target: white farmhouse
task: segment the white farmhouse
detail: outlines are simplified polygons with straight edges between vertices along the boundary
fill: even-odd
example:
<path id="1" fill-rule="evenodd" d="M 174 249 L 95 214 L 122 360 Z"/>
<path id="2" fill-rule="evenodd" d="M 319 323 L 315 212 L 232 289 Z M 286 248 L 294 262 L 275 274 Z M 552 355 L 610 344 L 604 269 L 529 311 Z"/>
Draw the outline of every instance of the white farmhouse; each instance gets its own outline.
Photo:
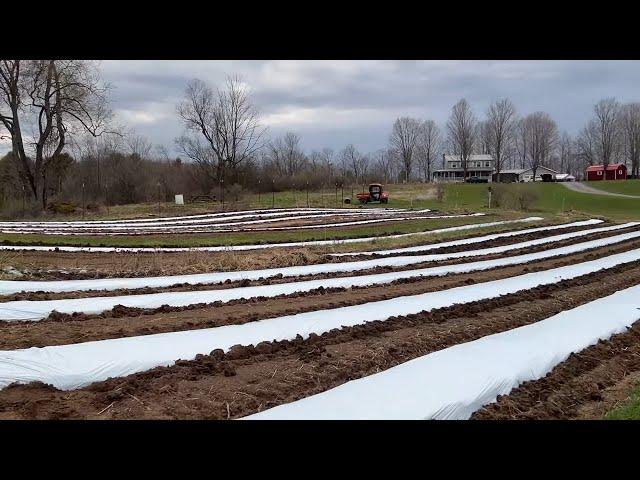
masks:
<path id="1" fill-rule="evenodd" d="M 465 181 L 464 170 L 460 155 L 453 155 L 443 154 L 443 161 L 444 168 L 433 171 L 433 181 L 457 182 L 461 182 Z M 491 155 L 482 154 L 470 155 L 467 164 L 467 178 L 476 177 L 491 182 L 494 169 L 494 162 Z"/>

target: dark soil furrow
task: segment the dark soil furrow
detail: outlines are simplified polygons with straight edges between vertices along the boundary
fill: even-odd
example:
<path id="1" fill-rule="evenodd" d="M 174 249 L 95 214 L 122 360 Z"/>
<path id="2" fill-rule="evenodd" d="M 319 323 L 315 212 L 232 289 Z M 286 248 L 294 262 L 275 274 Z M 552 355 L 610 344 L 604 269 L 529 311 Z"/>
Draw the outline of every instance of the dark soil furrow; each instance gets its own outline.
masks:
<path id="1" fill-rule="evenodd" d="M 614 406 L 606 392 L 633 374 L 637 377 L 640 367 L 640 320 L 624 333 L 612 336 L 609 340 L 602 341 L 577 353 L 571 354 L 567 360 L 559 364 L 543 378 L 524 383 L 506 395 L 498 397 L 497 402 L 486 406 L 473 415 L 473 419 L 568 419 L 593 418 L 592 412 L 596 411 L 602 414 Z"/>
<path id="2" fill-rule="evenodd" d="M 185 419 L 236 418 L 327 390 L 350 380 L 366 376 L 440 349 L 538 321 L 560 312 L 640 283 L 640 266 L 637 262 L 566 281 L 488 300 L 402 317 L 393 317 L 386 321 L 333 330 L 322 335 L 312 335 L 307 341 L 299 337 L 293 341 L 264 342 L 255 346 L 235 346 L 226 353 L 218 350 L 208 355 L 199 355 L 194 361 L 178 361 L 175 365 L 98 383 L 76 391 L 64 392 L 39 384 L 13 386 L 0 391 L 0 418 L 180 418 Z"/>
<path id="3" fill-rule="evenodd" d="M 354 305 L 464 286 L 475 283 L 481 283 L 578 263 L 640 247 L 640 240 L 634 245 L 620 245 L 615 249 L 605 249 L 528 264 L 500 268 L 463 274 L 401 280 L 386 285 L 331 289 L 320 288 L 315 290 L 268 298 L 260 297 L 241 299 L 225 303 L 195 304 L 183 307 L 165 306 L 153 309 L 140 309 L 118 306 L 108 312 L 90 315 L 79 313 L 70 315 L 54 312 L 45 320 L 30 322 L 0 322 L 0 349 L 9 349 L 72 343 L 183 330 L 189 330 L 245 323 L 279 316 Z M 605 278 L 610 270 L 591 274 Z M 623 270 L 631 268 L 633 263 L 616 267 Z"/>
<path id="4" fill-rule="evenodd" d="M 268 268 L 280 266 L 305 265 L 319 263 L 348 261 L 344 258 L 327 256 L 323 253 L 327 247 L 280 247 L 275 253 L 272 249 L 228 252 L 143 252 L 139 253 L 125 252 L 118 253 L 44 252 L 15 251 L 14 254 L 19 264 L 30 265 L 29 272 L 24 278 L 44 280 L 63 280 L 145 276 L 190 273 L 203 273 L 211 270 L 211 265 L 220 271 L 237 269 L 237 262 L 217 261 L 225 257 L 233 256 L 241 258 L 249 257 L 255 261 L 254 268 Z M 478 248 L 490 247 L 551 236 L 560 232 L 556 230 L 531 234 L 525 234 L 515 237 L 498 239 L 473 245 L 437 249 L 429 252 L 443 253 Z M 193 265 L 196 271 L 184 272 L 185 260 L 189 263 L 201 265 Z M 457 237 L 459 240 L 487 235 L 486 232 Z M 588 227 L 575 227 L 560 231 L 566 233 L 585 229 Z M 427 243 L 418 242 L 419 246 L 442 242 L 442 240 L 434 240 Z M 606 226 L 607 222 L 599 225 Z"/>
<path id="5" fill-rule="evenodd" d="M 255 280 L 230 281 L 200 284 L 176 284 L 170 287 L 106 290 L 89 290 L 70 292 L 23 292 L 7 295 L 0 295 L 0 303 L 9 301 L 26 300 L 52 300 L 57 299 L 146 294 L 176 291 L 192 291 L 242 287 L 273 284 L 322 279 L 328 276 L 332 278 L 354 276 L 359 276 L 391 272 L 396 272 L 441 266 L 461 264 L 479 261 L 490 260 L 539 252 L 594 240 L 605 238 L 633 230 L 634 229 L 626 229 L 620 232 L 605 232 L 584 238 L 570 239 L 558 242 L 519 249 L 497 254 L 467 257 L 418 263 L 400 267 L 382 266 L 361 270 L 324 274 L 289 276 L 285 277 L 279 274 L 266 278 Z M 620 245 L 638 245 L 638 239 L 631 239 L 605 248 L 611 250 L 615 249 Z M 308 262 L 314 264 L 319 262 Z"/>

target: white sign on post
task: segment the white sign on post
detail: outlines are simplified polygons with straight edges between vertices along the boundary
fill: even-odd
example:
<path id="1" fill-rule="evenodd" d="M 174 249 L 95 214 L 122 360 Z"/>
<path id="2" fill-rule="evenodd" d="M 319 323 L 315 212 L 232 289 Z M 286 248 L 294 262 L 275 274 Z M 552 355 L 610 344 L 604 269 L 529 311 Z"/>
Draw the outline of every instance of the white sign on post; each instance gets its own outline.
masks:
<path id="1" fill-rule="evenodd" d="M 178 205 L 184 205 L 184 201 L 183 194 L 175 195 L 175 203 Z"/>

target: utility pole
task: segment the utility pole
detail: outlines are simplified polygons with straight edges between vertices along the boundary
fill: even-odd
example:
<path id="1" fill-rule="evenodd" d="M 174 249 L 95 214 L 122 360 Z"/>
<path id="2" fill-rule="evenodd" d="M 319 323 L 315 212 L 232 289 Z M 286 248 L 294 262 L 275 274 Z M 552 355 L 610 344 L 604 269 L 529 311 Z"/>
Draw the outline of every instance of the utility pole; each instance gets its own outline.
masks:
<path id="1" fill-rule="evenodd" d="M 82 182 L 82 217 L 84 220 L 85 216 L 85 184 L 86 183 Z"/>

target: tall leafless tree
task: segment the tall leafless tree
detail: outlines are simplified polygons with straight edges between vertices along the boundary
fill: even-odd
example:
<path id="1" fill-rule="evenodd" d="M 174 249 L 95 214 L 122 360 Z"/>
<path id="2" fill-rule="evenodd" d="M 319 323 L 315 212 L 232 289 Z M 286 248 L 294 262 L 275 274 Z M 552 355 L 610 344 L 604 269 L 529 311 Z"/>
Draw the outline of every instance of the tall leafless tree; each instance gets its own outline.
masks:
<path id="1" fill-rule="evenodd" d="M 102 134 L 111 117 L 107 101 L 108 86 L 101 82 L 98 66 L 95 62 L 76 60 L 0 60 L 0 121 L 11 137 L 12 150 L 24 186 L 45 209 L 47 201 L 47 170 L 50 163 L 62 153 L 70 138 L 82 132 L 97 136 Z"/>
<path id="2" fill-rule="evenodd" d="M 396 161 L 395 163 L 394 152 L 390 149 L 380 149 L 372 154 L 372 157 L 375 171 L 381 176 L 381 179 L 385 184 L 394 179 L 395 173 Z"/>
<path id="3" fill-rule="evenodd" d="M 305 162 L 306 158 L 300 146 L 300 137 L 292 132 L 287 132 L 284 136 L 276 139 L 268 144 L 268 158 L 274 166 L 278 174 L 292 176 L 297 174 L 302 168 Z"/>
<path id="4" fill-rule="evenodd" d="M 152 143 L 144 136 L 135 134 L 132 134 L 126 137 L 126 143 L 129 151 L 128 154 L 135 155 L 140 158 L 149 158 L 153 147 Z"/>
<path id="5" fill-rule="evenodd" d="M 421 129 L 419 121 L 413 118 L 407 117 L 400 117 L 394 123 L 389 142 L 391 147 L 397 152 L 402 161 L 404 178 L 405 182 L 409 181 L 412 171 L 414 155 Z"/>
<path id="6" fill-rule="evenodd" d="M 523 121 L 523 127 L 526 140 L 526 154 L 529 166 L 532 170 L 532 177 L 534 182 L 539 167 L 546 164 L 549 160 L 557 143 L 557 126 L 554 120 L 545 112 L 535 112 L 525 117 Z"/>
<path id="7" fill-rule="evenodd" d="M 234 170 L 243 162 L 253 157 L 264 146 L 263 138 L 265 131 L 260 125 L 258 112 L 251 101 L 250 92 L 239 77 L 227 77 L 225 90 L 214 90 L 201 80 L 195 79 L 188 83 L 183 101 L 177 106 L 177 112 L 188 131 L 201 136 L 205 140 L 206 151 L 196 137 L 184 135 L 176 139 L 176 143 L 183 153 L 206 168 L 214 169 L 216 178 L 220 181 L 224 180 L 226 169 Z"/>
<path id="8" fill-rule="evenodd" d="M 623 106 L 621 110 L 620 116 L 624 147 L 625 156 L 631 167 L 631 172 L 635 179 L 640 173 L 640 103 L 631 103 Z"/>
<path id="9" fill-rule="evenodd" d="M 580 132 L 576 140 L 577 153 L 583 166 L 597 164 L 600 160 L 600 152 L 597 130 L 595 123 L 596 122 L 590 121 Z"/>
<path id="10" fill-rule="evenodd" d="M 486 152 L 492 156 L 498 181 L 501 180 L 500 173 L 504 168 L 505 158 L 509 148 L 509 144 L 514 141 L 516 121 L 516 111 L 514 106 L 511 101 L 505 98 L 494 102 L 489 107 L 487 111 L 487 118 L 484 124 L 485 132 Z"/>
<path id="11" fill-rule="evenodd" d="M 572 167 L 572 160 L 574 152 L 574 142 L 570 135 L 566 132 L 563 132 L 559 138 L 558 147 L 558 162 L 557 169 L 562 173 L 574 173 Z"/>
<path id="12" fill-rule="evenodd" d="M 608 98 L 600 101 L 594 106 L 594 112 L 595 116 L 593 122 L 597 140 L 600 159 L 606 170 L 607 165 L 614 160 L 619 152 L 620 147 L 621 133 L 619 116 L 620 110 L 620 104 L 613 98 Z"/>
<path id="13" fill-rule="evenodd" d="M 516 122 L 516 140 L 517 166 L 520 169 L 525 169 L 527 164 L 527 138 L 526 125 L 523 117 Z"/>
<path id="14" fill-rule="evenodd" d="M 478 131 L 477 120 L 470 107 L 466 99 L 462 99 L 452 108 L 452 112 L 447 124 L 448 137 L 449 143 L 454 153 L 460 157 L 461 165 L 463 169 L 465 179 L 467 178 L 468 164 L 469 159 L 474 151 Z"/>
<path id="15" fill-rule="evenodd" d="M 431 180 L 431 171 L 435 160 L 439 157 L 441 150 L 442 139 L 440 131 L 436 124 L 433 120 L 427 120 L 421 124 L 417 147 L 417 162 L 423 176 L 423 180 L 427 182 Z"/>
<path id="16" fill-rule="evenodd" d="M 353 144 L 348 144 L 340 153 L 341 163 L 344 165 L 345 171 L 349 171 L 353 176 L 356 183 L 358 183 L 363 177 L 366 167 L 367 158 L 362 153 L 357 150 Z"/>

